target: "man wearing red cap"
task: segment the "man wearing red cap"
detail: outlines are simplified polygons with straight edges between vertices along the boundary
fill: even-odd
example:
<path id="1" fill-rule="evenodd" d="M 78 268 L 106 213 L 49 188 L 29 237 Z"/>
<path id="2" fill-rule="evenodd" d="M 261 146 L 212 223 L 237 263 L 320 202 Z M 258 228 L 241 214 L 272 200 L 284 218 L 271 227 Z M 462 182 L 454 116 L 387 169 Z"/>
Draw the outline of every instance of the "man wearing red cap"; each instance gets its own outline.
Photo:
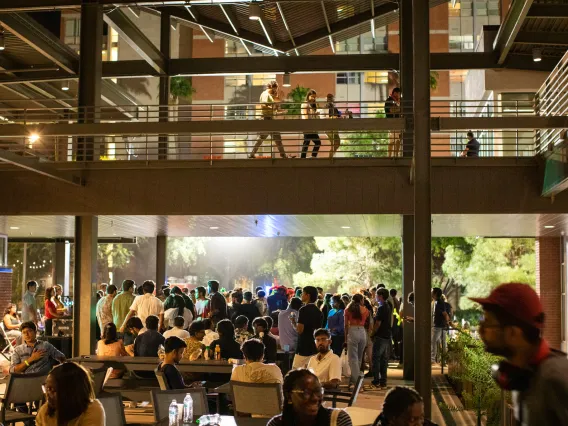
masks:
<path id="1" fill-rule="evenodd" d="M 501 387 L 512 391 L 516 419 L 521 426 L 529 426 L 568 425 L 568 359 L 565 354 L 550 349 L 549 344 L 541 337 L 544 324 L 544 310 L 537 293 L 527 284 L 511 283 L 501 285 L 494 289 L 487 298 L 470 298 L 483 306 L 484 320 L 480 322 L 479 331 L 487 352 L 502 356 L 507 360 L 493 367 L 493 376 Z"/>

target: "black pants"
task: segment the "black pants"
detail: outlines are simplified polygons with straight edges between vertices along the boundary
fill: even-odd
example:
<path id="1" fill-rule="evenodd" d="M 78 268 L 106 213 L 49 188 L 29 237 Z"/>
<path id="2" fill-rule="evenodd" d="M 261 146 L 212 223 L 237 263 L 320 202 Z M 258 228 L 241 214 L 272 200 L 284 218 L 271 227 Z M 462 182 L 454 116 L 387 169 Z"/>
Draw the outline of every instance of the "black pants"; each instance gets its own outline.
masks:
<path id="1" fill-rule="evenodd" d="M 48 336 L 52 336 L 52 331 L 53 319 L 45 319 L 44 326 L 45 324 L 45 335 Z"/>
<path id="2" fill-rule="evenodd" d="M 312 157 L 317 157 L 317 155 L 321 145 L 321 141 L 318 134 L 316 133 L 305 133 L 304 136 L 304 140 L 301 154 L 301 158 L 306 158 L 306 156 L 309 146 L 310 141 L 313 141 L 314 145 L 315 145 L 312 152 Z"/>
<path id="3" fill-rule="evenodd" d="M 331 349 L 335 355 L 340 356 L 341 356 L 342 351 L 343 349 L 343 345 L 345 341 L 345 336 L 343 335 L 333 335 L 332 338 Z"/>

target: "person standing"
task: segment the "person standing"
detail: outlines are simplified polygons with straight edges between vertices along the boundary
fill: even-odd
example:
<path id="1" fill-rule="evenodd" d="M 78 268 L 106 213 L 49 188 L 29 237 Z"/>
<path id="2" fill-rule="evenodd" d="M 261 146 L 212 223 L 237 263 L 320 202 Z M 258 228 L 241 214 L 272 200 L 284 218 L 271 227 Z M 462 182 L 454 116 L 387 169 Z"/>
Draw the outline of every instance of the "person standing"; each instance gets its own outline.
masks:
<path id="1" fill-rule="evenodd" d="M 317 92 L 311 88 L 306 95 L 305 102 L 301 104 L 301 118 L 307 120 L 313 120 L 319 118 L 318 106 L 316 102 Z M 304 140 L 301 154 L 301 158 L 306 158 L 307 152 L 309 148 L 310 141 L 313 141 L 314 145 L 315 145 L 312 151 L 312 158 L 316 158 L 321 145 L 321 141 L 318 133 L 314 131 L 304 133 Z"/>
<path id="2" fill-rule="evenodd" d="M 450 319 L 447 311 L 447 305 L 442 299 L 442 291 L 439 287 L 432 288 L 432 300 L 434 304 L 433 313 L 432 342 L 431 340 L 431 361 L 433 365 L 437 362 L 438 350 L 438 344 L 442 345 L 442 351 L 445 349 L 446 333 Z"/>
<path id="3" fill-rule="evenodd" d="M 278 317 L 279 331 L 280 345 L 283 350 L 291 352 L 295 352 L 297 347 L 298 334 L 290 319 L 291 316 L 297 316 L 299 310 L 302 306 L 302 300 L 294 296 L 290 301 L 288 308 L 279 312 Z"/>
<path id="4" fill-rule="evenodd" d="M 153 295 L 155 287 L 155 283 L 149 279 L 142 284 L 143 295 L 135 298 L 121 327 L 120 332 L 123 333 L 125 329 L 126 323 L 129 319 L 135 315 L 139 317 L 143 324 L 145 323 L 147 317 L 153 315 L 159 318 L 159 325 L 158 329 L 162 329 L 164 317 L 164 310 L 162 301 Z"/>
<path id="5" fill-rule="evenodd" d="M 480 144 L 474 136 L 473 132 L 469 131 L 467 134 L 468 143 L 467 143 L 465 148 L 461 155 L 461 157 L 479 157 Z"/>
<path id="6" fill-rule="evenodd" d="M 122 325 L 125 319 L 129 312 L 130 307 L 134 301 L 135 297 L 134 295 L 135 283 L 133 280 L 124 280 L 122 284 L 122 290 L 112 301 L 112 309 L 113 323 L 118 326 Z"/>
<path id="7" fill-rule="evenodd" d="M 395 360 L 400 360 L 402 355 L 401 350 L 402 330 L 400 312 L 401 304 L 401 300 L 397 296 L 398 293 L 396 289 L 391 289 L 389 292 L 393 302 L 392 339 L 393 345 L 392 355 Z"/>
<path id="8" fill-rule="evenodd" d="M 331 301 L 332 297 L 332 293 L 326 293 L 324 297 L 322 307 L 321 305 L 322 317 L 322 323 L 321 327 L 326 328 L 328 318 L 330 310 L 332 309 Z"/>
<path id="9" fill-rule="evenodd" d="M 387 99 L 384 107 L 386 118 L 400 118 L 400 97 L 401 91 L 399 87 L 395 87 L 392 91 L 390 96 Z M 388 157 L 395 157 L 399 156 L 400 146 L 400 132 L 394 131 L 390 132 L 388 146 L 387 151 Z"/>
<path id="10" fill-rule="evenodd" d="M 260 316 L 263 316 L 268 315 L 268 305 L 265 291 L 261 289 L 257 291 L 256 295 L 256 299 L 254 303 L 257 307 L 260 313 Z"/>
<path id="11" fill-rule="evenodd" d="M 299 336 L 296 353 L 294 357 L 292 369 L 302 368 L 306 366 L 310 358 L 317 353 L 317 348 L 313 336 L 314 331 L 321 327 L 322 319 L 322 315 L 321 310 L 315 305 L 318 298 L 318 292 L 316 288 L 312 286 L 305 286 L 302 292 L 302 301 L 305 305 L 299 309 L 298 318 L 289 317 Z"/>
<path id="12" fill-rule="evenodd" d="M 117 289 L 115 285 L 112 284 L 106 287 L 107 294 L 102 298 L 98 302 L 96 306 L 96 316 L 101 332 L 101 336 L 105 329 L 106 324 L 113 323 L 112 307 L 112 303 L 117 293 Z"/>
<path id="13" fill-rule="evenodd" d="M 243 292 L 245 293 L 238 293 L 240 303 L 234 305 L 235 310 L 232 318 L 233 322 L 238 316 L 244 315 L 248 319 L 249 331 L 252 331 L 252 324 L 255 318 L 262 316 L 256 304 L 252 302 L 252 292 L 248 291 Z"/>
<path id="14" fill-rule="evenodd" d="M 384 288 L 380 288 L 376 294 L 376 299 L 379 305 L 374 321 L 373 327 L 373 331 L 371 336 L 373 340 L 373 381 L 371 382 L 370 389 L 377 389 L 381 390 L 386 388 L 387 382 L 388 362 L 392 336 L 391 319 L 393 310 L 389 302 L 388 304 L 389 292 Z"/>
<path id="15" fill-rule="evenodd" d="M 327 323 L 327 327 L 331 334 L 331 349 L 336 355 L 340 356 L 342 351 L 345 340 L 344 313 L 345 305 L 338 294 L 332 297 L 332 309 L 329 311 Z"/>
<path id="16" fill-rule="evenodd" d="M 363 295 L 359 294 L 355 294 L 346 309 L 344 314 L 345 334 L 345 341 L 346 341 L 348 361 L 351 369 L 350 386 L 355 385 L 358 379 L 360 372 L 367 340 L 367 333 L 365 325 L 370 314 L 369 310 L 364 305 Z"/>
<path id="17" fill-rule="evenodd" d="M 37 324 L 38 320 L 37 313 L 37 303 L 35 298 L 38 285 L 36 281 L 30 281 L 26 283 L 27 290 L 23 296 L 22 311 L 22 322 L 26 322 L 31 321 Z"/>
<path id="18" fill-rule="evenodd" d="M 287 309 L 288 305 L 287 290 L 285 286 L 280 286 L 267 298 L 268 314 L 269 316 L 273 312 L 277 310 L 283 311 Z"/>
<path id="19" fill-rule="evenodd" d="M 545 314 L 543 305 L 538 295 L 529 285 L 517 283 L 507 283 L 496 287 L 487 298 L 469 298 L 482 306 L 484 313 L 484 320 L 479 323 L 479 333 L 487 352 L 506 358 L 493 368 L 493 376 L 501 388 L 512 391 L 512 397 L 517 424 L 524 426 L 557 425 L 568 425 L 568 360 L 565 354 L 550 348 L 549 343 L 542 337 L 545 324 Z"/>
<path id="20" fill-rule="evenodd" d="M 261 116 L 263 120 L 273 120 L 278 113 L 278 108 L 276 102 L 278 91 L 278 83 L 274 80 L 267 84 L 266 89 L 260 96 L 261 110 Z M 280 154 L 281 158 L 288 158 L 283 147 L 281 136 L 279 132 L 271 132 L 270 134 L 274 143 L 275 143 Z M 257 152 L 263 142 L 269 135 L 269 133 L 261 133 L 258 137 L 249 158 L 255 158 Z"/>
<path id="21" fill-rule="evenodd" d="M 215 280 L 209 280 L 208 283 L 210 306 L 211 311 L 210 314 L 212 318 L 214 318 L 215 322 L 219 322 L 220 320 L 228 318 L 227 303 L 224 296 L 219 293 L 219 282 Z"/>
<path id="22" fill-rule="evenodd" d="M 210 309 L 210 302 L 206 295 L 207 291 L 204 286 L 200 286 L 196 288 L 197 292 L 197 298 L 195 304 L 196 314 L 197 318 L 205 319 L 209 317 Z"/>
<path id="23" fill-rule="evenodd" d="M 45 295 L 44 309 L 45 323 L 45 336 L 52 336 L 52 331 L 53 319 L 61 318 L 64 316 L 58 312 L 55 304 L 52 300 L 55 294 L 54 287 L 46 288 Z"/>
<path id="24" fill-rule="evenodd" d="M 327 96 L 327 101 L 326 105 L 327 115 L 329 119 L 337 119 L 341 118 L 341 112 L 335 106 L 334 95 L 330 93 Z M 330 149 L 329 158 L 333 158 L 335 154 L 339 148 L 341 142 L 340 137 L 338 131 L 331 131 L 326 133 L 330 142 Z"/>

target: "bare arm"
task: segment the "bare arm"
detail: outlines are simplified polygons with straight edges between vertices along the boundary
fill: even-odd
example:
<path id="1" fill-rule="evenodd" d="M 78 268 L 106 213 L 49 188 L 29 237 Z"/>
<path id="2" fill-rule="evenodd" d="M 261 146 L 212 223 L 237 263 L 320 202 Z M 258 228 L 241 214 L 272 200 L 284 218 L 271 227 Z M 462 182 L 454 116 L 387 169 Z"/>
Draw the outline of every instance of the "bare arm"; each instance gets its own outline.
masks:
<path id="1" fill-rule="evenodd" d="M 122 333 L 124 333 L 126 325 L 126 324 L 130 318 L 134 316 L 136 313 L 136 311 L 132 310 L 131 309 L 125 318 L 125 319 L 123 322 L 122 326 L 121 326 L 119 331 Z M 162 320 L 163 318 L 163 313 L 162 315 Z"/>

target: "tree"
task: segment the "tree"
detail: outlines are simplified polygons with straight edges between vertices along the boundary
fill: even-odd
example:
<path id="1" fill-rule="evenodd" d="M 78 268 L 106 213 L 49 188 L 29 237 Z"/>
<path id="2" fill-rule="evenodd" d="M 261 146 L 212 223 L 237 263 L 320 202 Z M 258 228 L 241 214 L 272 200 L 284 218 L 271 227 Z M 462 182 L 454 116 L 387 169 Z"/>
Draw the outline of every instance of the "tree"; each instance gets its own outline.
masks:
<path id="1" fill-rule="evenodd" d="M 385 157 L 387 154 L 387 148 L 389 137 L 389 132 L 356 132 L 354 133 L 348 133 L 344 135 L 341 145 L 341 152 L 345 153 L 346 156 L 351 157 Z M 380 111 L 376 114 L 376 118 L 385 118 L 384 112 Z"/>
<path id="2" fill-rule="evenodd" d="M 121 244 L 98 244 L 97 249 L 98 256 L 97 257 L 97 269 L 98 281 L 106 283 L 110 281 L 110 274 L 112 271 L 113 275 L 116 269 L 123 268 L 130 263 L 130 261 L 133 255 L 133 251 L 132 251 Z M 115 280 L 112 281 L 116 284 Z"/>
<path id="3" fill-rule="evenodd" d="M 41 285 L 42 281 L 54 273 L 55 247 L 55 243 L 29 243 L 25 245 L 24 243 L 8 243 L 8 264 L 12 266 L 13 273 L 12 276 L 12 301 L 21 301 L 23 293 L 23 262 L 24 246 L 27 246 L 27 256 L 26 281 L 35 280 Z"/>
<path id="4" fill-rule="evenodd" d="M 167 247 L 167 263 L 171 270 L 168 271 L 169 275 L 179 276 L 183 276 L 190 272 L 192 267 L 196 264 L 198 257 L 206 253 L 204 245 L 205 238 L 191 237 L 173 237 L 168 238 Z"/>
<path id="5" fill-rule="evenodd" d="M 299 118 L 301 115 L 301 105 L 305 100 L 309 89 L 298 85 L 288 93 L 288 97 L 292 102 L 284 104 L 281 106 L 283 110 L 287 110 L 287 114 L 295 116 Z"/>

